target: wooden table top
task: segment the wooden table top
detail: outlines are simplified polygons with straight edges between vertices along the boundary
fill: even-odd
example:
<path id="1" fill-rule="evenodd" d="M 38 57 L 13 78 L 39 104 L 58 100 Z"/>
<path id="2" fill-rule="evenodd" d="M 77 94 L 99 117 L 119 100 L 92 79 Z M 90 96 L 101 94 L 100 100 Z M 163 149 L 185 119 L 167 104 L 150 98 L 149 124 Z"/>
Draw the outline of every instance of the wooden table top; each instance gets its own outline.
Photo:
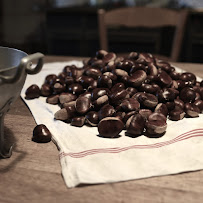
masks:
<path id="1" fill-rule="evenodd" d="M 59 161 L 58 151 L 54 143 L 38 144 L 31 141 L 32 132 L 36 124 L 30 112 L 20 97 L 13 105 L 5 118 L 5 132 L 10 140 L 15 143 L 12 157 L 8 159 L 0 159 L 0 202 L 44 202 L 91 202 L 95 203 L 102 202 L 128 202 L 150 203 L 154 202 L 158 203 L 165 202 L 203 202 L 203 170 L 179 174 L 156 177 L 118 183 L 94 185 L 91 185 L 69 189 L 66 187 L 61 174 L 61 167 Z M 183 69 L 194 73 L 203 78 L 203 64 L 173 63 L 175 65 Z M 63 57 L 45 56 L 45 62 L 67 61 L 73 59 L 81 59 L 74 57 Z"/>

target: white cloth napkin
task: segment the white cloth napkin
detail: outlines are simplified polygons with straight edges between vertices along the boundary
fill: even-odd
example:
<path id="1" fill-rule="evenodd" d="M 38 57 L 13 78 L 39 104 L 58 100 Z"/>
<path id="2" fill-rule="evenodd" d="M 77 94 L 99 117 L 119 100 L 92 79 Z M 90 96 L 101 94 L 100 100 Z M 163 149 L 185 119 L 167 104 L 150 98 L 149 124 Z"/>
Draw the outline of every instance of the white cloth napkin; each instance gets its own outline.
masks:
<path id="1" fill-rule="evenodd" d="M 54 120 L 54 113 L 60 108 L 56 105 L 47 104 L 44 97 L 32 100 L 24 100 L 25 92 L 28 87 L 33 84 L 42 85 L 46 76 L 53 73 L 57 74 L 62 71 L 64 65 L 73 64 L 79 66 L 83 65 L 78 61 L 70 61 L 72 62 L 54 63 L 50 63 L 44 64 L 42 71 L 36 75 L 28 75 L 24 86 L 20 95 L 28 106 L 34 117 L 37 124 L 45 124 L 51 132 L 54 140 L 59 148 L 60 161 L 62 169 L 62 174 L 67 187 L 74 187 L 80 184 L 92 184 L 118 182 L 155 176 L 158 176 L 196 170 L 203 169 L 203 114 L 196 118 L 185 118 L 177 122 L 167 121 L 168 125 L 166 133 L 162 138 L 148 138 L 144 136 L 133 138 L 126 136 L 124 131 L 121 132 L 121 137 L 113 139 L 102 138 L 98 136 L 98 132 L 97 127 L 90 127 L 84 126 L 80 128 L 71 126 L 61 121 Z"/>

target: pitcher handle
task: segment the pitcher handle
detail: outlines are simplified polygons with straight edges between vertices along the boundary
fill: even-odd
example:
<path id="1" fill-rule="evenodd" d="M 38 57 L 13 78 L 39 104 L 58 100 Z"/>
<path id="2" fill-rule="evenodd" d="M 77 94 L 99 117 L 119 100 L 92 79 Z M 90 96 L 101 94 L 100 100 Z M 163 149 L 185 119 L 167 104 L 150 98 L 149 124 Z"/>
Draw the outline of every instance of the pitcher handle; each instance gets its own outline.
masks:
<path id="1" fill-rule="evenodd" d="M 19 80 L 19 79 L 21 76 L 23 70 L 25 69 L 26 73 L 29 74 L 34 74 L 38 73 L 42 69 L 43 63 L 43 59 L 44 55 L 41 53 L 35 53 L 33 54 L 32 54 L 22 58 L 20 63 L 18 67 L 17 68 L 17 73 L 13 76 L 6 76 L 0 75 L 0 79 L 4 81 L 2 82 L 9 83 L 14 83 Z M 32 66 L 32 61 L 34 60 L 38 60 L 37 64 L 33 69 Z"/>
<path id="2" fill-rule="evenodd" d="M 22 59 L 22 66 L 26 65 L 24 66 L 26 66 L 26 70 L 27 74 L 36 74 L 41 71 L 43 64 L 43 59 L 44 55 L 40 53 L 34 53 L 36 54 L 32 54 L 27 56 Z M 37 60 L 38 58 L 38 61 L 37 65 L 33 68 L 31 68 L 32 62 L 33 60 Z"/>

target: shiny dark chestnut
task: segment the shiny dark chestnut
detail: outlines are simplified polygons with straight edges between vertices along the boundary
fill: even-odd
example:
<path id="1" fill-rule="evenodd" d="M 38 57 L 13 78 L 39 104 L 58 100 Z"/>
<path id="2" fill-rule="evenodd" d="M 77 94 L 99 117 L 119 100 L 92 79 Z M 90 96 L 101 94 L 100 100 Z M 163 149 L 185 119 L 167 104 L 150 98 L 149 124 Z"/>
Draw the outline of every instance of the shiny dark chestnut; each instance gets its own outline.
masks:
<path id="1" fill-rule="evenodd" d="M 50 74 L 46 76 L 45 81 L 46 84 L 52 85 L 56 82 L 57 78 L 58 77 L 54 74 Z"/>
<path id="2" fill-rule="evenodd" d="M 138 113 L 134 115 L 129 118 L 126 123 L 126 133 L 134 136 L 137 136 L 142 134 L 144 130 L 145 124 L 145 120 L 142 115 L 141 115 Z"/>
<path id="3" fill-rule="evenodd" d="M 85 117 L 83 116 L 76 116 L 78 117 L 74 117 L 71 119 L 71 123 L 70 123 L 72 126 L 81 127 L 84 125 L 85 121 Z"/>
<path id="4" fill-rule="evenodd" d="M 99 120 L 100 120 L 106 117 L 110 117 L 114 115 L 115 114 L 115 110 L 113 106 L 108 104 L 105 105 L 100 109 L 98 113 L 99 113 Z"/>
<path id="5" fill-rule="evenodd" d="M 43 84 L 41 87 L 41 95 L 46 97 L 51 95 L 52 93 L 52 87 L 51 89 L 50 85 L 46 84 Z"/>
<path id="6" fill-rule="evenodd" d="M 193 89 L 189 87 L 187 87 L 183 88 L 180 92 L 180 99 L 185 102 L 191 102 L 195 101 L 196 94 L 194 90 Z"/>
<path id="7" fill-rule="evenodd" d="M 94 111 L 89 111 L 86 115 L 86 121 L 92 126 L 97 126 L 99 122 L 99 117 L 98 112 Z"/>
<path id="8" fill-rule="evenodd" d="M 81 114 L 84 114 L 89 111 L 89 110 L 91 106 L 91 100 L 89 98 L 80 96 L 80 97 L 77 98 L 75 105 L 76 111 Z"/>
<path id="9" fill-rule="evenodd" d="M 38 85 L 34 84 L 30 86 L 29 86 L 26 91 L 25 94 L 25 98 L 28 99 L 34 99 L 39 97 L 40 95 L 40 87 L 39 89 Z"/>
<path id="10" fill-rule="evenodd" d="M 78 95 L 84 92 L 84 88 L 82 87 L 83 86 L 78 83 L 74 83 L 68 86 L 68 90 L 70 93 Z"/>
<path id="11" fill-rule="evenodd" d="M 98 125 L 98 129 L 100 136 L 107 138 L 114 138 L 118 137 L 120 132 L 123 130 L 124 126 L 123 122 L 118 118 L 114 117 L 107 117 L 105 118 L 104 118 L 100 121 Z"/>
<path id="12" fill-rule="evenodd" d="M 41 125 L 37 125 L 34 129 L 33 132 L 32 141 L 39 143 L 46 143 L 51 141 L 52 136 L 49 130 L 44 124 L 39 124 Z"/>
<path id="13" fill-rule="evenodd" d="M 164 71 L 161 71 L 158 75 L 158 82 L 159 82 L 161 86 L 165 87 L 169 87 L 172 83 L 172 79 L 168 73 Z"/>
<path id="14" fill-rule="evenodd" d="M 46 100 L 47 103 L 51 104 L 55 105 L 53 104 L 58 104 L 59 102 L 59 95 L 51 95 L 47 97 Z"/>

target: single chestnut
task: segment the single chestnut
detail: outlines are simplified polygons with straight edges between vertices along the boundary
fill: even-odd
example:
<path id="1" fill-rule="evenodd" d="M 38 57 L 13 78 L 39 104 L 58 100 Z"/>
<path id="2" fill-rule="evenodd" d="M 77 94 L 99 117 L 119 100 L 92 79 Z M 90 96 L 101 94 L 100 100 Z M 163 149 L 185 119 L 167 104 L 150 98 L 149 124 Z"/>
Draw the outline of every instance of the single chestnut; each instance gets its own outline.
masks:
<path id="1" fill-rule="evenodd" d="M 170 64 L 166 61 L 162 60 L 157 60 L 156 62 L 156 66 L 162 70 L 168 73 L 172 72 L 171 71 L 171 67 Z"/>
<path id="2" fill-rule="evenodd" d="M 184 105 L 185 105 L 183 101 L 182 100 L 177 98 L 177 99 L 174 100 L 175 106 L 176 109 L 177 107 L 183 109 L 184 109 Z"/>
<path id="3" fill-rule="evenodd" d="M 165 103 L 165 104 L 169 112 L 170 111 L 172 110 L 175 109 L 176 106 L 174 101 L 169 102 L 171 101 Z"/>
<path id="4" fill-rule="evenodd" d="M 114 92 L 125 89 L 125 87 L 124 83 L 117 83 L 111 88 L 111 92 Z"/>
<path id="5" fill-rule="evenodd" d="M 76 100 L 77 96 L 71 93 L 68 93 L 64 92 L 60 94 L 59 99 L 60 104 L 68 103 L 68 102 Z"/>
<path id="6" fill-rule="evenodd" d="M 126 125 L 126 133 L 134 136 L 137 136 L 142 134 L 144 130 L 145 124 L 145 120 L 143 116 L 141 114 L 137 113 L 134 115 L 133 115 L 127 120 Z"/>
<path id="7" fill-rule="evenodd" d="M 98 112 L 94 111 L 89 111 L 86 115 L 86 121 L 92 126 L 97 126 L 99 122 L 99 117 Z"/>
<path id="8" fill-rule="evenodd" d="M 149 63 L 148 66 L 148 72 L 149 74 L 147 75 L 152 76 L 157 76 L 158 72 L 157 68 L 154 63 Z"/>
<path id="9" fill-rule="evenodd" d="M 48 128 L 43 124 L 40 124 L 36 126 L 33 131 L 32 141 L 39 143 L 47 143 L 51 141 L 52 136 Z"/>
<path id="10" fill-rule="evenodd" d="M 154 111 L 154 112 L 158 113 L 162 113 L 163 115 L 167 117 L 168 113 L 168 109 L 166 105 L 167 104 L 161 103 L 159 103 L 156 107 Z"/>
<path id="11" fill-rule="evenodd" d="M 185 72 L 181 74 L 179 79 L 183 81 L 187 82 L 193 85 L 196 83 L 196 77 L 193 73 L 189 72 Z"/>
<path id="12" fill-rule="evenodd" d="M 123 89 L 113 92 L 109 95 L 111 103 L 115 105 L 119 105 L 123 100 L 130 97 L 128 91 L 124 89 Z"/>
<path id="13" fill-rule="evenodd" d="M 74 83 L 68 86 L 68 90 L 70 93 L 78 95 L 84 92 L 84 90 L 81 84 L 77 83 Z"/>
<path id="14" fill-rule="evenodd" d="M 106 54 L 108 54 L 108 52 L 104 50 L 98 50 L 96 53 L 96 57 L 99 59 L 103 59 Z"/>
<path id="15" fill-rule="evenodd" d="M 142 70 L 138 70 L 132 74 L 129 78 L 129 84 L 133 86 L 134 87 L 139 87 L 143 82 L 146 78 L 147 76 L 146 72 Z"/>
<path id="16" fill-rule="evenodd" d="M 83 87 L 83 88 L 87 89 L 93 82 L 95 80 L 91 77 L 90 76 L 86 76 L 82 75 L 79 79 L 79 81 L 78 81 Z"/>
<path id="17" fill-rule="evenodd" d="M 108 76 L 112 81 L 112 85 L 113 85 L 118 82 L 118 80 L 117 82 L 118 78 L 114 73 L 110 72 L 104 72 L 103 74 L 104 76 Z"/>
<path id="18" fill-rule="evenodd" d="M 65 82 L 66 86 L 70 85 L 74 83 L 74 78 L 70 76 L 66 76 L 64 79 L 64 84 Z"/>
<path id="19" fill-rule="evenodd" d="M 185 103 L 185 112 L 187 115 L 188 116 L 193 118 L 194 117 L 199 117 L 200 111 L 200 110 L 195 104 L 191 103 Z"/>
<path id="20" fill-rule="evenodd" d="M 63 84 L 59 82 L 56 82 L 53 87 L 53 94 L 59 94 L 65 91 L 66 86 Z"/>
<path id="21" fill-rule="evenodd" d="M 118 79 L 121 79 L 123 77 L 128 77 L 129 76 L 127 71 L 126 71 L 122 69 L 116 69 L 118 68 L 115 69 L 111 72 L 114 72 L 112 73 L 116 75 Z"/>
<path id="22" fill-rule="evenodd" d="M 180 92 L 180 99 L 186 103 L 187 102 L 194 102 L 195 100 L 196 95 L 195 91 L 191 88 L 190 87 L 187 87 L 183 88 Z"/>
<path id="23" fill-rule="evenodd" d="M 38 85 L 34 84 L 30 86 L 29 86 L 26 91 L 25 94 L 25 98 L 28 99 L 34 99 L 39 97 L 40 95 L 40 87 L 39 89 Z"/>
<path id="24" fill-rule="evenodd" d="M 57 77 L 55 74 L 50 74 L 46 76 L 45 79 L 45 84 L 51 85 L 55 84 Z"/>
<path id="25" fill-rule="evenodd" d="M 85 117 L 83 116 L 76 116 L 78 117 L 74 117 L 71 119 L 71 123 L 70 123 L 72 126 L 81 127 L 84 125 L 85 121 Z"/>
<path id="26" fill-rule="evenodd" d="M 100 97 L 94 101 L 93 101 L 92 105 L 93 104 L 94 109 L 99 109 L 106 104 L 110 103 L 109 102 L 109 99 L 107 95 L 104 95 Z"/>
<path id="27" fill-rule="evenodd" d="M 110 53 L 105 54 L 103 58 L 103 62 L 107 64 L 108 63 L 115 60 L 116 58 L 116 54 L 112 52 L 108 52 Z"/>
<path id="28" fill-rule="evenodd" d="M 120 132 L 123 130 L 124 126 L 123 122 L 118 118 L 114 117 L 108 117 L 104 118 L 99 122 L 98 127 L 98 131 L 100 135 L 101 136 L 107 138 L 114 138 L 118 137 Z"/>
<path id="29" fill-rule="evenodd" d="M 125 125 L 127 121 L 132 115 L 138 114 L 137 113 L 139 112 L 133 111 L 129 111 L 131 112 L 126 112 L 122 120 L 124 123 Z"/>
<path id="30" fill-rule="evenodd" d="M 175 80 L 179 80 L 180 78 L 180 73 L 179 73 L 175 71 L 171 71 L 173 72 L 169 72 L 171 73 L 169 74 L 172 79 Z"/>
<path id="31" fill-rule="evenodd" d="M 59 103 L 59 95 L 50 95 L 52 96 L 49 96 L 46 98 L 46 102 L 50 104 L 53 104 L 54 105 Z"/>
<path id="32" fill-rule="evenodd" d="M 91 67 L 87 69 L 86 68 L 85 73 L 86 75 L 93 78 L 94 79 L 98 79 L 98 77 L 102 75 L 102 72 L 97 68 L 93 68 Z"/>
<path id="33" fill-rule="evenodd" d="M 128 59 L 125 59 L 123 60 L 119 63 L 116 64 L 116 67 L 119 69 L 121 69 L 129 73 L 131 69 L 134 65 L 134 62 L 133 61 Z"/>
<path id="34" fill-rule="evenodd" d="M 144 83 L 139 87 L 139 91 L 153 94 L 154 93 L 158 90 L 151 84 Z"/>
<path id="35" fill-rule="evenodd" d="M 116 117 L 120 119 L 122 122 L 124 118 L 126 114 L 127 113 L 120 111 L 116 111 L 116 114 L 115 112 L 114 117 Z"/>
<path id="36" fill-rule="evenodd" d="M 144 70 L 145 72 L 146 68 L 146 64 L 139 63 L 136 61 L 135 60 L 134 66 L 130 69 L 129 74 L 131 75 L 137 71 L 138 70 Z"/>
<path id="37" fill-rule="evenodd" d="M 158 74 L 158 80 L 161 86 L 166 87 L 170 87 L 170 86 L 172 83 L 172 79 L 168 73 L 163 70 Z"/>
<path id="38" fill-rule="evenodd" d="M 128 54 L 128 59 L 135 60 L 137 60 L 139 56 L 140 55 L 136 52 L 130 52 L 129 56 Z"/>
<path id="39" fill-rule="evenodd" d="M 58 120 L 64 121 L 69 119 L 69 116 L 67 112 L 66 108 L 63 108 L 61 109 L 56 112 L 55 111 L 54 117 L 57 121 Z"/>
<path id="40" fill-rule="evenodd" d="M 145 94 L 140 94 L 139 98 L 138 96 L 138 102 L 139 100 L 140 104 L 146 108 L 152 109 L 155 108 L 158 103 L 158 100 L 156 96 L 152 94 L 148 93 L 143 93 Z"/>
<path id="41" fill-rule="evenodd" d="M 89 110 L 91 106 L 91 102 L 89 98 L 80 96 L 80 98 L 79 96 L 76 100 L 75 107 L 77 112 L 81 114 L 84 114 L 89 111 Z"/>
<path id="42" fill-rule="evenodd" d="M 71 68 L 71 72 L 68 73 L 68 76 L 70 76 L 74 78 L 75 79 L 79 78 L 81 75 L 82 77 L 82 75 L 84 71 L 84 69 L 79 68 L 75 66 L 72 66 Z"/>
<path id="43" fill-rule="evenodd" d="M 82 96 L 89 98 L 91 101 L 91 91 L 87 91 L 79 95 L 79 97 Z"/>
<path id="44" fill-rule="evenodd" d="M 76 68 L 76 66 L 74 65 L 67 65 L 65 66 L 64 66 L 63 70 L 64 74 L 65 72 L 66 74 L 71 72 L 71 70 Z"/>
<path id="45" fill-rule="evenodd" d="M 127 112 L 134 111 L 138 111 L 140 108 L 140 103 L 136 100 L 132 98 L 126 98 L 128 99 L 124 99 L 121 103 L 120 105 L 123 110 L 123 111 Z"/>
<path id="46" fill-rule="evenodd" d="M 126 90 L 131 98 L 135 93 L 139 92 L 138 91 L 136 88 L 132 87 L 127 87 Z"/>
<path id="47" fill-rule="evenodd" d="M 115 110 L 114 107 L 108 104 L 104 105 L 99 111 L 99 120 L 101 120 L 106 117 L 111 117 L 115 114 Z"/>
<path id="48" fill-rule="evenodd" d="M 103 60 L 97 59 L 98 60 L 94 60 L 91 64 L 91 67 L 101 69 L 104 65 L 105 67 L 105 62 L 104 64 Z"/>
<path id="49" fill-rule="evenodd" d="M 72 107 L 70 108 L 75 108 L 75 105 L 76 101 L 69 101 L 71 102 L 63 103 L 61 106 L 61 108 L 67 108 Z"/>
<path id="50" fill-rule="evenodd" d="M 110 77 L 106 75 L 103 75 L 99 77 L 97 81 L 98 85 L 98 87 L 109 88 L 109 90 L 112 86 L 112 81 Z"/>
<path id="51" fill-rule="evenodd" d="M 185 111 L 184 113 L 183 109 L 175 109 L 169 112 L 169 119 L 175 121 L 177 121 L 183 119 L 185 115 Z"/>
<path id="52" fill-rule="evenodd" d="M 104 66 L 100 69 L 102 73 L 109 72 L 113 71 L 115 68 L 115 62 L 113 61 L 108 62 L 105 66 Z"/>
<path id="53" fill-rule="evenodd" d="M 168 62 L 164 61 L 160 62 L 162 63 L 159 62 L 155 65 L 159 66 L 157 67 L 164 71 L 168 73 L 169 75 L 171 72 L 171 66 Z"/>
<path id="54" fill-rule="evenodd" d="M 175 97 L 176 99 L 175 90 L 174 92 L 172 88 L 165 88 L 161 90 L 157 93 L 159 102 L 164 103 L 168 102 L 169 101 L 174 101 Z"/>
<path id="55" fill-rule="evenodd" d="M 41 95 L 47 97 L 51 95 L 52 93 L 52 88 L 49 86 L 51 85 L 45 84 L 44 83 L 41 87 Z"/>
<path id="56" fill-rule="evenodd" d="M 97 99 L 102 96 L 107 95 L 108 95 L 109 91 L 107 88 L 96 88 L 92 90 L 91 95 L 92 101 L 96 100 Z"/>
<path id="57" fill-rule="evenodd" d="M 148 119 L 148 118 L 152 113 L 153 112 L 149 109 L 140 109 L 138 113 L 146 120 Z"/>
<path id="58" fill-rule="evenodd" d="M 197 100 L 194 102 L 194 105 L 198 107 L 201 113 L 203 110 L 203 100 L 199 100 L 201 99 Z"/>
<path id="59" fill-rule="evenodd" d="M 163 134 L 166 130 L 167 127 L 166 118 L 163 114 L 159 113 L 152 113 L 148 118 L 148 120 L 146 122 L 146 132 L 148 136 L 157 137 L 155 136 L 159 135 Z"/>

